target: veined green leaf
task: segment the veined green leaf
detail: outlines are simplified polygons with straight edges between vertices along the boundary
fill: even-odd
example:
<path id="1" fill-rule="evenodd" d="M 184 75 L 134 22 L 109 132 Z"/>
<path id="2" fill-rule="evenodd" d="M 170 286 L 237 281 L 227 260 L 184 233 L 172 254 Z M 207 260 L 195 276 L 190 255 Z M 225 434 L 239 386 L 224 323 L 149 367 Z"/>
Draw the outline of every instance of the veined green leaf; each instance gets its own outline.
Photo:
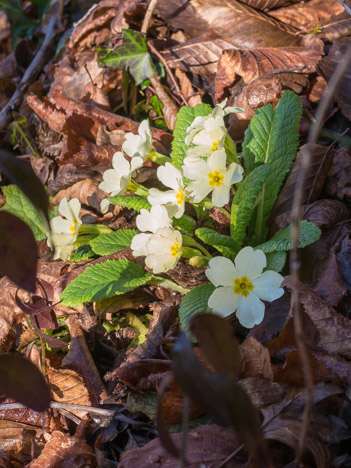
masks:
<path id="1" fill-rule="evenodd" d="M 235 256 L 240 249 L 241 246 L 234 240 L 231 237 L 217 233 L 215 230 L 206 228 L 200 228 L 195 231 L 196 236 L 205 243 L 210 245 L 214 247 L 226 257 L 232 259 L 234 259 Z"/>
<path id="2" fill-rule="evenodd" d="M 287 254 L 284 250 L 283 252 L 277 252 L 267 253 L 266 255 L 267 261 L 267 265 L 265 269 L 266 270 L 272 270 L 277 272 L 281 272 L 284 267 L 286 260 Z"/>
<path id="3" fill-rule="evenodd" d="M 1 209 L 15 215 L 30 226 L 34 234 L 36 240 L 41 240 L 47 238 L 47 230 L 38 212 L 25 194 L 15 185 L 10 185 L 2 187 L 3 192 L 6 197 L 6 203 Z"/>
<path id="4" fill-rule="evenodd" d="M 275 252 L 279 252 L 288 251 L 292 249 L 291 233 L 292 225 L 289 225 L 288 227 L 279 231 L 268 241 L 262 244 L 255 246 L 254 249 L 259 249 L 266 253 Z M 314 223 L 303 220 L 300 224 L 300 230 L 299 247 L 302 248 L 307 246 L 318 240 L 321 234 L 321 230 Z"/>
<path id="5" fill-rule="evenodd" d="M 238 189 L 234 197 L 231 209 L 230 231 L 232 239 L 241 245 L 245 237 L 247 227 L 250 221 L 256 201 L 270 170 L 269 166 L 265 165 L 260 166 L 255 168 L 248 174 L 239 185 Z"/>
<path id="6" fill-rule="evenodd" d="M 91 249 L 90 245 L 85 245 L 78 246 L 77 250 L 69 257 L 70 262 L 71 261 L 77 262 L 91 258 L 95 256 L 96 258 L 96 256 L 95 252 Z"/>
<path id="7" fill-rule="evenodd" d="M 178 169 L 182 166 L 188 147 L 185 143 L 186 131 L 196 117 L 201 116 L 205 116 L 211 114 L 212 110 L 211 106 L 207 104 L 199 104 L 194 107 L 183 106 L 179 111 L 177 117 L 175 128 L 173 133 L 172 150 L 171 156 L 172 160 L 172 164 Z"/>
<path id="8" fill-rule="evenodd" d="M 125 248 L 130 247 L 133 237 L 138 233 L 138 229 L 121 229 L 111 233 L 100 235 L 96 237 L 90 241 L 90 245 L 94 252 L 99 255 L 108 255 L 116 252 Z"/>
<path id="9" fill-rule="evenodd" d="M 208 304 L 208 300 L 216 287 L 211 283 L 207 283 L 195 287 L 189 292 L 184 296 L 181 302 L 179 310 L 179 315 L 182 328 L 185 332 L 188 332 L 188 323 L 191 317 L 196 314 L 200 313 L 204 313 L 209 311 Z"/>
<path id="10" fill-rule="evenodd" d="M 109 197 L 108 196 L 108 200 L 115 205 L 116 205 L 136 210 L 136 211 L 140 212 L 140 210 L 144 208 L 145 209 L 150 210 L 151 206 L 151 205 L 147 200 L 147 199 L 139 196 L 117 195 L 119 196 Z"/>
<path id="11" fill-rule="evenodd" d="M 97 49 L 99 66 L 104 65 L 117 69 L 122 69 L 124 66 L 134 78 L 136 85 L 138 85 L 148 78 L 153 75 L 156 71 L 148 51 L 146 39 L 142 33 L 129 29 L 122 29 L 122 44 L 118 45 L 113 49 L 98 47 Z"/>
<path id="12" fill-rule="evenodd" d="M 193 235 L 196 224 L 195 220 L 191 217 L 187 215 L 184 214 L 182 217 L 178 218 L 173 218 L 173 226 L 185 234 L 192 236 Z"/>
<path id="13" fill-rule="evenodd" d="M 265 238 L 267 231 L 266 223 L 285 177 L 289 171 L 296 155 L 299 133 L 299 126 L 301 115 L 301 102 L 298 96 L 292 91 L 285 91 L 275 111 L 270 104 L 259 109 L 251 120 L 249 128 L 246 133 L 243 148 L 243 157 L 245 161 L 245 167 L 248 174 L 252 172 L 257 165 L 266 164 L 271 168 L 262 190 L 262 200 L 258 209 L 257 216 L 256 235 L 259 241 Z"/>
<path id="14" fill-rule="evenodd" d="M 123 259 L 121 260 L 108 260 L 103 263 L 99 263 L 89 267 L 66 287 L 61 296 L 62 304 L 69 306 L 77 306 L 87 302 L 92 302 L 100 300 L 127 292 L 145 284 L 150 280 L 154 278 L 153 274 L 148 273 L 139 265 L 127 260 Z"/>

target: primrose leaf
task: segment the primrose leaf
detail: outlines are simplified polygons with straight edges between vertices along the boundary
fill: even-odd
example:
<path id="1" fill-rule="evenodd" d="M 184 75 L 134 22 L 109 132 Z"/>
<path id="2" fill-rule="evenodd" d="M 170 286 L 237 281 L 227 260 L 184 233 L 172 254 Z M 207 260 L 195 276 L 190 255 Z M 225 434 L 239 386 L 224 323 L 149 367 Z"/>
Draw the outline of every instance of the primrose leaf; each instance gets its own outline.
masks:
<path id="1" fill-rule="evenodd" d="M 269 166 L 265 165 L 261 165 L 253 169 L 253 171 L 249 173 L 239 185 L 238 189 L 234 197 L 231 209 L 230 230 L 231 238 L 241 246 L 245 236 L 247 227 L 250 221 L 256 201 L 270 170 Z"/>
<path id="2" fill-rule="evenodd" d="M 1 209 L 5 211 L 13 214 L 29 225 L 33 232 L 36 240 L 41 240 L 47 238 L 47 230 L 36 209 L 24 193 L 15 185 L 10 185 L 2 187 L 3 192 L 6 197 L 6 203 Z"/>
<path id="3" fill-rule="evenodd" d="M 291 236 L 292 224 L 286 228 L 279 231 L 268 241 L 262 244 L 255 246 L 254 249 L 259 249 L 266 253 L 287 251 L 291 250 L 292 246 Z M 315 242 L 319 239 L 321 234 L 321 230 L 314 223 L 303 220 L 300 224 L 300 230 L 299 247 L 302 248 Z"/>
<path id="4" fill-rule="evenodd" d="M 138 229 L 121 229 L 111 233 L 99 235 L 90 241 L 90 245 L 95 253 L 99 255 L 108 255 L 129 247 L 130 247 L 133 237 L 138 233 Z"/>
<path id="5" fill-rule="evenodd" d="M 210 310 L 208 307 L 208 300 L 216 287 L 211 283 L 206 283 L 195 287 L 183 297 L 179 309 L 179 315 L 180 321 L 183 331 L 189 332 L 188 324 L 191 317 L 196 314 L 208 312 Z"/>
<path id="6" fill-rule="evenodd" d="M 299 133 L 299 127 L 301 116 L 301 102 L 298 96 L 292 91 L 285 91 L 277 106 L 276 110 L 269 104 L 257 110 L 245 135 L 242 155 L 244 159 L 246 171 L 249 175 L 257 165 L 266 164 L 270 166 L 270 171 L 265 182 L 262 192 L 262 201 L 263 207 L 261 228 L 263 233 L 267 233 L 266 223 L 285 177 L 289 171 L 296 155 Z"/>
<path id="7" fill-rule="evenodd" d="M 196 225 L 196 221 L 191 217 L 185 214 L 179 218 L 173 218 L 173 226 L 187 235 L 193 236 L 194 230 Z"/>
<path id="8" fill-rule="evenodd" d="M 146 79 L 152 76 L 156 71 L 148 51 L 146 39 L 144 35 L 139 32 L 129 29 L 122 29 L 122 44 L 118 45 L 113 49 L 97 47 L 99 66 L 105 65 L 117 69 L 122 69 L 124 66 L 127 70 L 134 78 L 136 85 L 140 84 Z"/>
<path id="9" fill-rule="evenodd" d="M 140 212 L 141 209 L 145 209 L 150 210 L 151 206 L 151 204 L 146 200 L 148 199 L 138 196 L 132 196 L 124 195 L 126 196 L 117 195 L 119 196 L 109 197 L 108 200 L 115 205 L 116 205 L 128 208 Z"/>
<path id="10" fill-rule="evenodd" d="M 241 246 L 234 240 L 231 237 L 217 233 L 215 230 L 206 228 L 200 228 L 195 231 L 196 235 L 199 239 L 215 248 L 227 258 L 234 259 L 235 255 L 239 251 Z"/>
<path id="11" fill-rule="evenodd" d="M 179 169 L 183 165 L 183 161 L 186 156 L 186 153 L 189 146 L 185 144 L 186 131 L 196 117 L 201 116 L 206 116 L 212 113 L 212 107 L 207 104 L 199 104 L 194 107 L 182 106 L 178 113 L 174 131 L 173 136 L 171 157 L 172 159 L 172 163 L 175 167 Z"/>
<path id="12" fill-rule="evenodd" d="M 282 251 L 284 252 L 276 252 L 266 253 L 267 265 L 265 269 L 266 270 L 270 270 L 278 272 L 278 273 L 281 272 L 284 267 L 286 260 L 287 255 L 286 251 Z"/>
<path id="13" fill-rule="evenodd" d="M 104 299 L 130 291 L 145 284 L 150 280 L 154 278 L 153 274 L 148 273 L 139 265 L 124 259 L 119 260 L 109 260 L 103 263 L 99 263 L 89 267 L 66 287 L 61 296 L 62 304 L 69 306 L 77 306 L 87 302 L 92 302 Z"/>
<path id="14" fill-rule="evenodd" d="M 77 250 L 69 257 L 70 261 L 79 262 L 79 261 L 88 259 L 93 257 L 96 256 L 94 252 L 91 248 L 90 245 L 82 245 L 77 248 Z"/>

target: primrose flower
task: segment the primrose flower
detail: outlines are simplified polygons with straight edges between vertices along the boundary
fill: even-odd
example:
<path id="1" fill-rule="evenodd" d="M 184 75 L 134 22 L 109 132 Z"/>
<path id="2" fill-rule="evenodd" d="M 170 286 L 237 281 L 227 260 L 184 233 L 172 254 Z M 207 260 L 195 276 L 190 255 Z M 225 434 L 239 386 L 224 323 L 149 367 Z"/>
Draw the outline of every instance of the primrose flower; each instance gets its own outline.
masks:
<path id="1" fill-rule="evenodd" d="M 253 326 L 262 322 L 264 315 L 265 306 L 261 299 L 270 302 L 276 300 L 284 294 L 284 290 L 280 286 L 284 278 L 278 273 L 274 271 L 261 272 L 266 265 L 266 257 L 262 250 L 258 250 L 254 251 L 252 247 L 245 247 L 236 256 L 234 263 L 227 258 L 221 257 L 212 258 L 209 263 L 209 267 L 205 273 L 208 279 L 217 287 L 209 298 L 208 305 L 214 311 L 225 317 L 236 311 L 239 322 L 246 328 L 252 328 Z"/>
<path id="2" fill-rule="evenodd" d="M 223 144 L 227 131 L 224 121 L 224 116 L 230 113 L 237 112 L 243 112 L 243 109 L 236 107 L 225 107 L 226 103 L 225 99 L 222 103 L 216 105 L 212 113 L 206 116 L 199 116 L 195 118 L 191 125 L 187 128 L 185 142 L 186 146 L 192 144 L 204 146 L 210 149 L 210 151 L 215 151 L 221 147 L 219 145 Z M 191 157 L 192 152 L 190 152 L 189 157 Z"/>
<path id="3" fill-rule="evenodd" d="M 136 223 L 137 227 L 142 233 L 135 235 L 132 240 L 131 247 L 134 257 L 148 255 L 148 251 L 146 247 L 146 244 L 149 239 L 158 229 L 166 227 L 171 227 L 172 223 L 171 219 L 169 217 L 167 210 L 164 206 L 158 204 L 151 207 L 150 211 L 141 208 L 140 214 L 136 217 Z"/>
<path id="4" fill-rule="evenodd" d="M 243 168 L 239 165 L 235 163 L 231 163 L 226 169 L 226 154 L 224 149 L 213 152 L 207 161 L 201 160 L 195 160 L 188 158 L 184 158 L 183 172 L 185 176 L 193 181 L 187 187 L 187 191 L 195 204 L 200 202 L 213 190 L 212 201 L 214 206 L 221 207 L 229 202 L 229 196 L 231 185 L 242 180 L 243 176 Z"/>
<path id="5" fill-rule="evenodd" d="M 138 136 L 130 132 L 125 135 L 126 141 L 122 145 L 122 149 L 128 156 L 133 157 L 141 157 L 145 161 L 151 153 L 152 149 L 152 136 L 149 125 L 149 121 L 146 119 L 140 123 L 138 130 Z"/>
<path id="6" fill-rule="evenodd" d="M 50 223 L 52 232 L 50 241 L 49 239 L 47 244 L 51 247 L 51 241 L 55 248 L 55 252 L 54 259 L 60 258 L 64 260 L 67 260 L 73 250 L 74 246 L 73 245 L 78 236 L 79 228 L 82 223 L 78 216 L 81 208 L 81 204 L 77 198 L 73 198 L 68 202 L 66 198 L 63 198 L 59 205 L 59 212 L 61 216 L 57 216 L 52 219 Z"/>
<path id="7" fill-rule="evenodd" d="M 157 230 L 155 234 L 151 235 L 146 244 L 146 247 L 148 254 L 145 259 L 145 264 L 156 274 L 165 272 L 175 267 L 182 254 L 182 237 L 180 232 L 169 227 L 164 227 Z"/>
<path id="8" fill-rule="evenodd" d="M 148 201 L 152 205 L 158 204 L 165 205 L 170 217 L 180 218 L 184 214 L 185 204 L 185 191 L 181 172 L 170 163 L 166 162 L 164 166 L 160 166 L 157 171 L 157 177 L 165 186 L 173 189 L 165 192 L 152 188 L 149 191 Z"/>
<path id="9" fill-rule="evenodd" d="M 131 181 L 131 178 L 135 175 L 135 171 L 143 165 L 143 159 L 140 157 L 133 157 L 130 163 L 125 157 L 122 152 L 116 152 L 112 159 L 112 163 L 113 169 L 106 170 L 103 175 L 103 181 L 99 185 L 100 189 L 110 194 L 111 197 L 119 194 L 126 190 Z M 104 199 L 101 203 L 101 211 L 106 214 L 109 204 L 108 200 Z"/>

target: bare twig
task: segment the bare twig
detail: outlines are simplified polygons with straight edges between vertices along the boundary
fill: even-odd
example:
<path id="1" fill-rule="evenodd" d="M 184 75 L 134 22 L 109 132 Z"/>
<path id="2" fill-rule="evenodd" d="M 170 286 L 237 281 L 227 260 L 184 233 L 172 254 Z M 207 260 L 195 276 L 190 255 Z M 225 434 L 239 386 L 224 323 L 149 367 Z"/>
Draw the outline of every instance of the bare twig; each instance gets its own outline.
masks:
<path id="1" fill-rule="evenodd" d="M 113 416 L 116 412 L 120 411 L 120 408 L 113 409 L 109 409 L 94 407 L 83 405 L 70 404 L 68 403 L 50 402 L 50 408 L 57 409 L 61 410 L 61 409 L 65 410 L 74 411 L 86 411 L 87 413 L 99 415 L 108 417 Z M 10 410 L 17 409 L 22 409 L 20 408 L 26 409 L 27 407 L 19 403 L 10 403 L 6 404 L 0 404 L 0 411 Z"/>
<path id="2" fill-rule="evenodd" d="M 323 119 L 335 91 L 340 81 L 347 69 L 351 61 L 351 47 L 349 47 L 344 57 L 340 60 L 336 69 L 329 82 L 325 93 L 317 109 L 315 122 L 312 125 L 307 142 L 303 150 L 302 156 L 301 175 L 297 181 L 294 195 L 292 213 L 292 248 L 290 256 L 290 269 L 292 281 L 292 299 L 291 303 L 294 319 L 295 338 L 303 371 L 304 380 L 306 388 L 306 398 L 300 438 L 295 463 L 298 468 L 302 457 L 306 437 L 310 422 L 313 403 L 313 380 L 301 320 L 300 308 L 298 288 L 300 264 L 298 253 L 302 201 L 303 193 L 307 170 L 310 165 L 313 146 L 316 142 L 323 123 Z"/>
<path id="3" fill-rule="evenodd" d="M 17 108 L 22 98 L 24 93 L 27 89 L 34 81 L 42 69 L 47 58 L 47 54 L 52 44 L 56 31 L 56 26 L 60 20 L 61 12 L 61 1 L 56 1 L 52 6 L 50 19 L 45 36 L 44 40 L 30 65 L 27 69 L 10 100 L 0 113 L 0 130 L 2 130 L 9 124 L 11 117 L 11 112 Z"/>
<path id="4" fill-rule="evenodd" d="M 141 29 L 141 33 L 146 34 L 148 29 L 151 18 L 151 17 L 156 6 L 158 0 L 151 0 L 147 8 L 143 22 Z"/>
<path id="5" fill-rule="evenodd" d="M 155 73 L 149 78 L 152 85 L 155 90 L 156 94 L 164 106 L 163 110 L 162 110 L 165 121 L 167 126 L 170 130 L 174 129 L 177 116 L 178 110 L 177 106 L 165 90 L 157 73 Z"/>
<path id="6" fill-rule="evenodd" d="M 170 77 L 171 80 L 178 95 L 182 100 L 185 105 L 187 105 L 187 102 L 175 78 L 173 73 L 168 65 L 166 61 L 162 56 L 152 44 L 151 41 L 148 41 L 148 46 L 150 49 L 158 58 L 164 65 L 167 72 Z"/>

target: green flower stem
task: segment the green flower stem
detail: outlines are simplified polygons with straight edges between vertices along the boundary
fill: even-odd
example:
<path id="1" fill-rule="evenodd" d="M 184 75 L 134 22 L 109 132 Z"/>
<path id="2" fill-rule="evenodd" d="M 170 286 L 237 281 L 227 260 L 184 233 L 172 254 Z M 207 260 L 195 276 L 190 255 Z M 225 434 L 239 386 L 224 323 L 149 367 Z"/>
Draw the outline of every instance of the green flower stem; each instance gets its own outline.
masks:
<path id="1" fill-rule="evenodd" d="M 183 244 L 184 246 L 195 247 L 201 251 L 208 259 L 212 258 L 212 255 L 200 244 L 192 238 L 188 236 L 184 235 L 182 236 L 183 240 Z"/>
<path id="2" fill-rule="evenodd" d="M 201 206 L 207 208 L 217 208 L 222 212 L 228 217 L 230 218 L 231 215 L 230 214 L 225 208 L 221 207 L 215 207 L 210 199 L 206 197 L 205 199 L 198 203 L 198 206 Z"/>
<path id="3" fill-rule="evenodd" d="M 195 256 L 198 256 L 202 253 L 197 249 L 195 249 L 187 247 L 182 247 L 182 257 L 186 258 L 190 258 L 189 259 Z"/>
<path id="4" fill-rule="evenodd" d="M 155 151 L 153 149 L 150 153 L 149 157 L 146 159 L 148 159 L 160 165 L 164 165 L 167 162 L 171 162 L 171 158 Z"/>
<path id="5" fill-rule="evenodd" d="M 146 198 L 148 195 L 148 189 L 146 188 L 142 185 L 133 180 L 132 179 L 126 190 L 136 194 L 137 195 L 141 196 Z"/>
<path id="6" fill-rule="evenodd" d="M 101 224 L 81 224 L 79 228 L 79 234 L 93 234 L 98 235 L 103 234 L 107 234 L 112 232 L 112 229 L 105 225 Z"/>
<path id="7" fill-rule="evenodd" d="M 171 280 L 160 277 L 155 276 L 154 278 L 149 281 L 148 282 L 149 285 L 155 285 L 160 286 L 171 289 L 177 292 L 184 294 L 188 293 L 190 290 L 183 287 L 176 283 Z"/>

